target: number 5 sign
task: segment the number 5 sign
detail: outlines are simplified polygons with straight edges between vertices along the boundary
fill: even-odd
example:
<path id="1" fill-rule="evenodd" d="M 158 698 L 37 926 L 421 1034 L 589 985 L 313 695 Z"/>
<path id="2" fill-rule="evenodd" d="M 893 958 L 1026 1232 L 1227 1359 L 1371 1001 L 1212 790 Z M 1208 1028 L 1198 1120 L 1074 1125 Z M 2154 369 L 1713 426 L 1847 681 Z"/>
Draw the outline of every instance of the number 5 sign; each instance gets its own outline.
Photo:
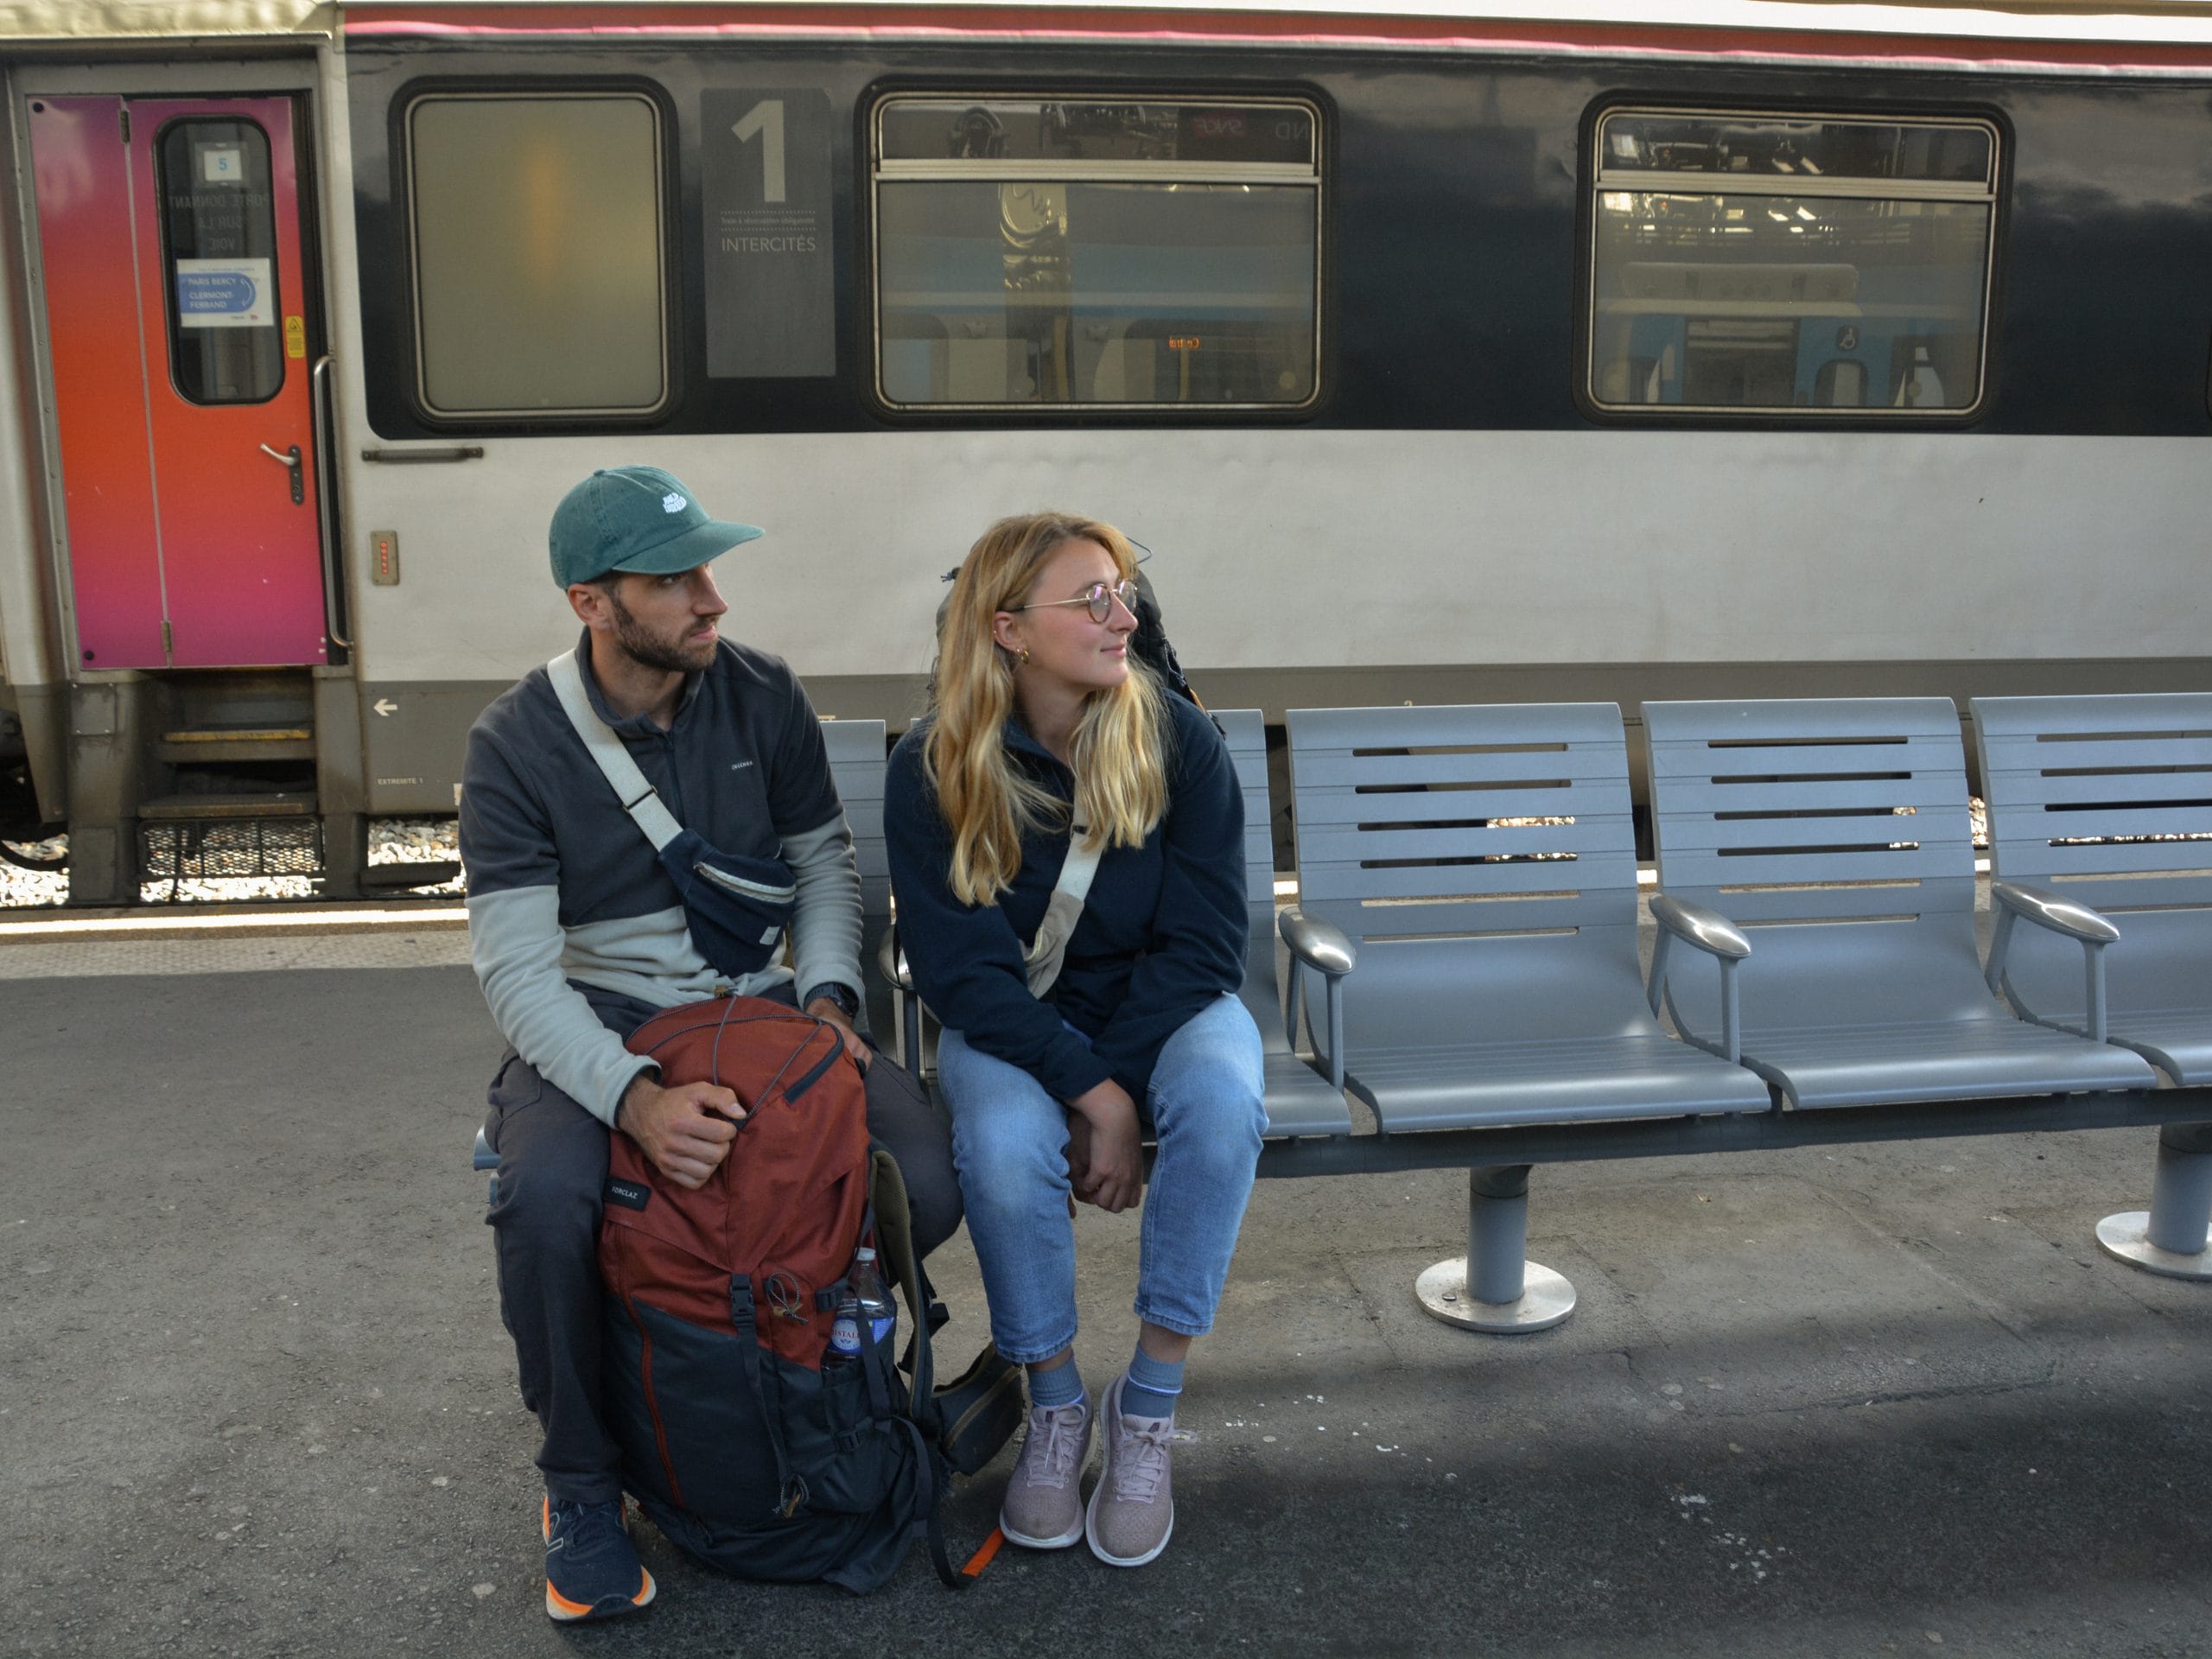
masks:
<path id="1" fill-rule="evenodd" d="M 711 89 L 702 92 L 703 243 L 705 249 L 708 375 L 722 378 L 825 377 L 836 373 L 832 162 L 833 132 L 827 93 L 809 87 L 753 90 Z"/>

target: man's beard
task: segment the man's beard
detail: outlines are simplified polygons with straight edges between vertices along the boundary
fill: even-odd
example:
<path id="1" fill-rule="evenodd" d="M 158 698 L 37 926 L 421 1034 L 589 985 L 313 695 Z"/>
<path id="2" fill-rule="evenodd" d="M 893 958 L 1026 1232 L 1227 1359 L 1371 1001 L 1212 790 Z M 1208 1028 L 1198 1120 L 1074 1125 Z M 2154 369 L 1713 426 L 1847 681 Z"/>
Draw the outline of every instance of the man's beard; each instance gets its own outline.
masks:
<path id="1" fill-rule="evenodd" d="M 715 641 L 686 650 L 683 645 L 658 639 L 647 632 L 610 589 L 607 595 L 614 616 L 616 645 L 632 660 L 645 667 L 665 672 L 685 674 L 701 671 L 713 660 Z"/>

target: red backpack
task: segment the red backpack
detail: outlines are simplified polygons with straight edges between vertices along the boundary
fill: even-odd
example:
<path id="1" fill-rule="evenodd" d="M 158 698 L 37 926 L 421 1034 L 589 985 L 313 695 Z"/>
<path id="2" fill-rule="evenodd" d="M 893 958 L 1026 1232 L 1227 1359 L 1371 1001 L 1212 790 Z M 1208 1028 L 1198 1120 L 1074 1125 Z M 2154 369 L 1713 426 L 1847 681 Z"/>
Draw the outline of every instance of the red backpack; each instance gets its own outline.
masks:
<path id="1" fill-rule="evenodd" d="M 956 1581 L 936 1526 L 946 1467 L 910 1402 L 931 1400 L 927 1330 L 916 1331 L 913 1396 L 865 1318 L 857 1356 L 831 1353 L 830 1332 L 858 1247 L 875 1238 L 878 1198 L 891 1221 L 879 1243 L 895 1272 L 911 1260 L 903 1186 L 889 1154 L 871 1152 L 862 1077 L 833 1026 L 774 1001 L 736 996 L 671 1009 L 637 1030 L 627 1046 L 658 1060 L 664 1084 L 708 1081 L 733 1090 L 745 1111 L 727 1158 L 697 1191 L 665 1181 L 626 1135 L 612 1135 L 599 1260 L 608 1294 L 603 1414 L 623 1452 L 625 1485 L 672 1541 L 706 1562 L 748 1579 L 828 1581 L 865 1592 L 889 1579 L 917 1532 L 928 1534 L 941 1577 Z"/>

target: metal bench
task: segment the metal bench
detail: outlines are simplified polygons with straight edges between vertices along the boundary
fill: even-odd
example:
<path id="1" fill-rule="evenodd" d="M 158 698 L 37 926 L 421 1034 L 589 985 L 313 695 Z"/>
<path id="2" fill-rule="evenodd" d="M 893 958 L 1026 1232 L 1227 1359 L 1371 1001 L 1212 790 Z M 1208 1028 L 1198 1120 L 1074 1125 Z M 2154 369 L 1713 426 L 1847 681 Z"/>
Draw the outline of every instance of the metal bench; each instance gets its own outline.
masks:
<path id="1" fill-rule="evenodd" d="M 1450 710 L 1332 711 L 1367 752 L 1344 760 L 1390 762 L 1334 806 L 1314 794 L 1321 715 L 1293 711 L 1302 908 L 1349 919 L 1348 894 L 1332 893 L 1328 864 L 1344 861 L 1363 911 L 1402 910 L 1386 948 L 1363 951 L 1329 1024 L 1344 1033 L 1324 1055 L 1376 1109 L 1382 1133 L 1266 1148 L 1262 1173 L 1299 1175 L 1465 1165 L 1471 1170 L 1468 1312 L 1424 1296 L 1430 1312 L 1480 1329 L 1521 1332 L 1557 1321 L 1546 1280 L 1532 1268 L 1517 1297 L 1531 1164 L 2187 1122 L 2212 1116 L 2212 1092 L 2160 1088 L 2139 1055 L 2018 1020 L 1988 995 L 1974 946 L 1972 855 L 1957 715 L 1946 702 L 1859 704 L 1656 705 L 1645 709 L 1664 891 L 1650 906 L 1660 927 L 1646 995 L 1705 1046 L 1715 1099 L 1648 1117 L 1596 1106 L 1608 1069 L 1669 1063 L 1663 1048 L 1613 1048 L 1580 1101 L 1530 1094 L 1455 1118 L 1435 1105 L 1451 1084 L 1446 1066 L 1418 1078 L 1362 1058 L 1359 1004 L 1436 991 L 1423 1068 L 1468 1035 L 1545 1017 L 1545 1000 L 1510 982 L 1498 992 L 1444 994 L 1442 983 L 1518 935 L 1530 963 L 1569 957 L 1608 914 L 1584 890 L 1605 887 L 1599 852 L 1623 833 L 1624 794 L 1557 795 L 1583 773 L 1573 741 L 1524 728 L 1480 775 L 1451 774 Z M 1408 872 L 1427 862 L 1459 874 L 1454 910 L 1429 907 Z M 1484 884 L 1514 899 L 1522 926 L 1483 919 Z M 1373 833 L 1364 847 L 1332 847 L 1345 810 Z M 1288 918 L 1284 935 L 1315 968 L 1328 953 L 1299 950 L 1306 918 Z M 1370 972 L 1400 952 L 1414 969 L 1379 985 Z M 1502 734 L 1538 710 L 1487 710 Z M 1573 1050 L 1561 1053 L 1563 1088 L 1586 1077 Z"/>
<path id="2" fill-rule="evenodd" d="M 1651 906 L 1664 944 L 1713 952 L 1712 943 L 1677 918 L 1676 902 L 1708 907 L 1751 935 L 1751 952 L 1723 974 L 1655 962 L 1654 982 L 1685 1037 L 1760 1073 L 1795 1109 L 2150 1089 L 2157 1078 L 2137 1054 L 2017 1018 L 1999 1004 L 1985 985 L 1974 931 L 1974 868 L 1957 712 L 1944 698 L 1647 703 L 1643 709 L 1661 895 Z"/>
<path id="3" fill-rule="evenodd" d="M 2144 1056 L 2177 1087 L 2212 1084 L 2212 694 L 1976 699 L 1971 703 L 1989 823 L 1996 930 L 1986 972 L 1989 982 L 2023 1018 L 2122 1046 Z M 2100 1245 L 2120 1260 L 2173 1277 L 2212 1278 L 2212 1124 L 2170 1125 L 2162 1133 L 2151 1209 L 2109 1216 L 2096 1228 Z"/>
<path id="4" fill-rule="evenodd" d="M 1638 964 L 1637 860 L 1620 710 L 1604 703 L 1297 710 L 1289 714 L 1300 884 L 1300 916 L 1285 919 L 1284 934 L 1307 973 L 1318 969 L 1343 1000 L 1317 1046 L 1334 1076 L 1374 1110 L 1382 1135 L 1413 1153 L 1457 1161 L 1431 1131 L 1564 1125 L 1766 1110 L 1770 1094 L 1751 1073 L 1669 1037 L 1648 1011 Z M 1420 1277 L 1415 1294 L 1435 1316 L 1470 1328 L 1522 1332 L 1558 1323 L 1573 1312 L 1573 1289 L 1560 1274 L 1525 1260 L 1528 1159 L 1512 1158 L 1471 1170 L 1468 1256 L 1436 1264 Z M 1348 977 L 1330 971 L 1311 926 L 1329 924 L 1351 941 L 1358 965 Z"/>

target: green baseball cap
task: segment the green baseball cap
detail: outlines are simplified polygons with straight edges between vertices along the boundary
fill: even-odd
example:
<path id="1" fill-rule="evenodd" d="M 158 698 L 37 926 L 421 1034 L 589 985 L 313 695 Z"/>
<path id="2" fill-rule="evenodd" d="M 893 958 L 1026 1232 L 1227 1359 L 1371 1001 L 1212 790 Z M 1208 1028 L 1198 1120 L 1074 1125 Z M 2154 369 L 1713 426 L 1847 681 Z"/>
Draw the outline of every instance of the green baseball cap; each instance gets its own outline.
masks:
<path id="1" fill-rule="evenodd" d="M 648 466 L 626 466 L 597 470 L 567 493 L 552 518 L 549 539 L 552 577 L 563 588 L 617 572 L 667 575 L 690 569 L 765 533 L 757 526 L 713 520 L 693 501 L 690 491 L 667 471 Z"/>

